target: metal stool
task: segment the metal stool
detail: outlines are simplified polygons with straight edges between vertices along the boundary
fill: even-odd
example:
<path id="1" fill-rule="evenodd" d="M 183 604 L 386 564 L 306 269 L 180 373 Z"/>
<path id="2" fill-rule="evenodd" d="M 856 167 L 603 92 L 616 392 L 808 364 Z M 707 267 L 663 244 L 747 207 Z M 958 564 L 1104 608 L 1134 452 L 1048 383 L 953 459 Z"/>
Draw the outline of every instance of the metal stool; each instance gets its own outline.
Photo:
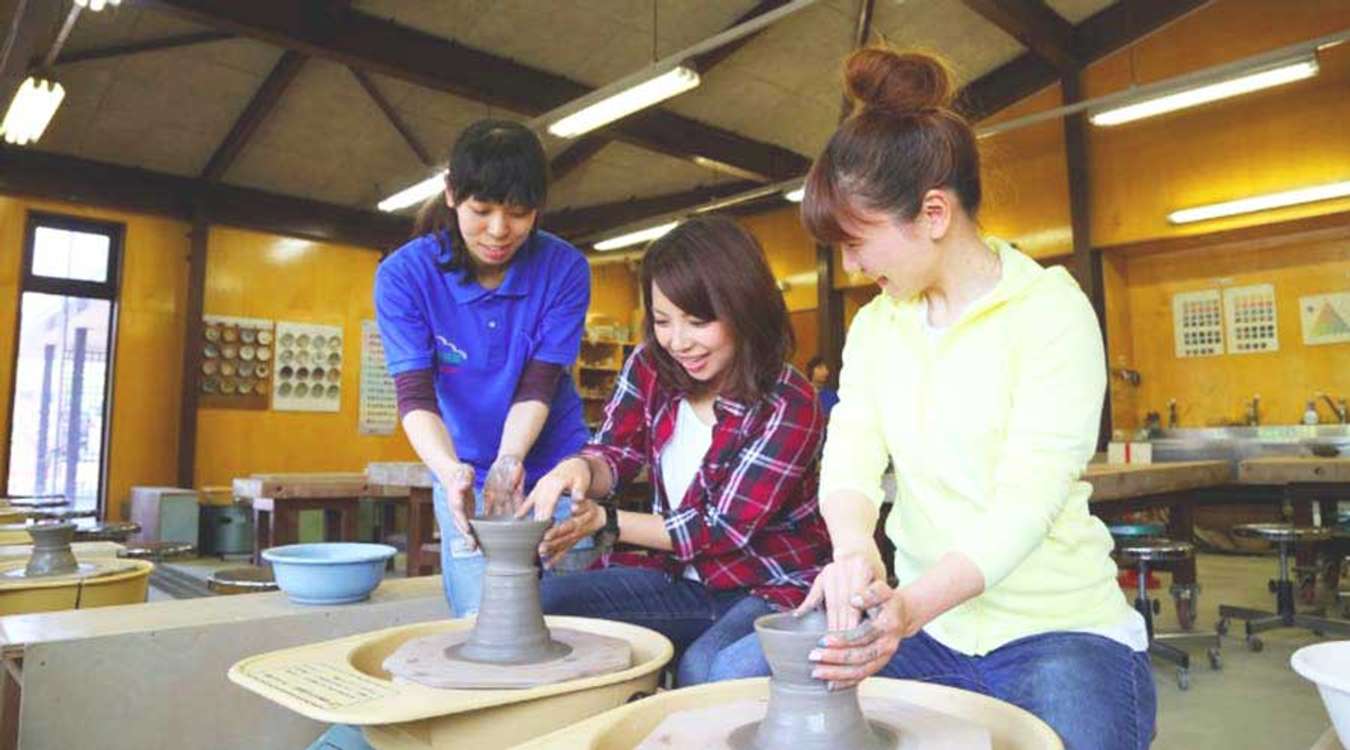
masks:
<path id="1" fill-rule="evenodd" d="M 270 567 L 254 566 L 237 567 L 214 572 L 208 579 L 207 586 L 210 591 L 216 594 L 227 595 L 275 591 L 279 589 Z"/>
<path id="2" fill-rule="evenodd" d="M 141 532 L 141 526 L 133 522 L 105 522 L 95 524 L 89 527 L 77 527 L 74 538 L 76 542 L 101 541 L 111 541 L 121 543 L 125 543 L 129 536 Z"/>
<path id="3" fill-rule="evenodd" d="M 118 552 L 118 557 L 148 560 L 159 563 L 164 560 L 191 555 L 195 550 L 195 545 L 185 542 L 163 541 L 147 541 L 143 542 L 135 542 L 127 544 L 124 549 Z"/>
<path id="4" fill-rule="evenodd" d="M 1177 665 L 1177 682 L 1181 691 L 1189 688 L 1190 654 L 1173 644 L 1181 642 L 1201 641 L 1208 644 L 1207 654 L 1211 668 L 1217 670 L 1222 666 L 1219 648 L 1220 642 L 1217 634 L 1183 633 L 1154 635 L 1153 617 L 1160 609 L 1158 601 L 1150 599 L 1147 592 L 1147 581 L 1150 563 L 1177 561 L 1191 558 L 1195 552 L 1192 544 L 1161 538 L 1118 538 L 1117 553 L 1121 560 L 1135 565 L 1138 573 L 1138 587 L 1134 606 L 1144 618 L 1148 638 L 1150 655 Z"/>
<path id="5" fill-rule="evenodd" d="M 1279 578 L 1269 582 L 1270 589 L 1276 596 L 1277 612 L 1273 612 L 1220 604 L 1216 630 L 1220 635 L 1227 634 L 1230 619 L 1244 620 L 1247 647 L 1254 652 L 1262 650 L 1264 644 L 1256 634 L 1271 629 L 1283 627 L 1305 628 L 1319 636 L 1330 632 L 1350 637 L 1350 621 L 1324 617 L 1324 608 L 1319 608 L 1308 614 L 1297 613 L 1295 609 L 1294 588 L 1290 575 L 1290 554 L 1293 544 L 1325 541 L 1330 538 L 1330 529 L 1322 527 L 1296 527 L 1286 523 L 1256 523 L 1234 526 L 1233 533 L 1238 536 L 1266 540 L 1277 544 L 1279 556 Z"/>

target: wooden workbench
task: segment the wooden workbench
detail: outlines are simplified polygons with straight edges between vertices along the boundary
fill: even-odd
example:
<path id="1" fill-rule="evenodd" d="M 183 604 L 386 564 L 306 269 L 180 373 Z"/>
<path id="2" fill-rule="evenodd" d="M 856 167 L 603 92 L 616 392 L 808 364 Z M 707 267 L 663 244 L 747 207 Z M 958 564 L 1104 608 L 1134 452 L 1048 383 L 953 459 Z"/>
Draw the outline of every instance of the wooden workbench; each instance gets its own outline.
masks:
<path id="1" fill-rule="evenodd" d="M 357 541 L 357 511 L 360 498 L 368 494 L 364 473 L 317 473 L 312 474 L 259 474 L 233 480 L 233 494 L 251 501 L 254 524 L 253 563 L 261 565 L 261 551 L 269 547 L 295 543 L 298 539 L 298 513 L 308 510 L 324 511 L 325 540 L 330 541 Z"/>
<path id="2" fill-rule="evenodd" d="M 1220 486 L 1232 481 L 1234 472 L 1231 462 L 1219 460 L 1147 464 L 1089 464 L 1083 478 L 1094 487 L 1089 503 L 1096 504 L 1154 495 L 1182 492 L 1196 488 Z"/>
<path id="3" fill-rule="evenodd" d="M 406 576 L 411 577 L 433 574 L 436 568 L 437 552 L 423 549 L 433 544 L 436 525 L 433 504 L 434 475 L 426 466 L 419 462 L 378 462 L 367 465 L 366 476 L 370 489 L 388 492 L 403 492 L 409 499 L 406 553 Z"/>

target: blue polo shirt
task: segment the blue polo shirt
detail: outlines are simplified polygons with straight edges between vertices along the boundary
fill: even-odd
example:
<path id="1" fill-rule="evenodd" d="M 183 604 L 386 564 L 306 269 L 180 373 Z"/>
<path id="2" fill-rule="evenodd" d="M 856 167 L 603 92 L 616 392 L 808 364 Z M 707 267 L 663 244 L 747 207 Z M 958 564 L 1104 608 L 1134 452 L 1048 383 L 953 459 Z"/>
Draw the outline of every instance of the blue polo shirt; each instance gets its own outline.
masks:
<path id="1" fill-rule="evenodd" d="M 524 460 L 527 488 L 566 457 L 580 450 L 588 438 L 582 406 L 569 370 L 578 356 L 590 292 L 590 273 L 583 255 L 571 244 L 541 230 L 518 251 L 497 290 L 484 289 L 468 272 L 443 272 L 436 264 L 446 256 L 434 235 L 423 235 L 400 248 L 378 265 L 373 298 L 390 374 L 433 368 L 439 409 L 461 460 L 474 465 L 479 488 L 499 450 L 504 423 L 526 363 L 534 359 L 563 366 L 564 370 L 540 435 Z"/>

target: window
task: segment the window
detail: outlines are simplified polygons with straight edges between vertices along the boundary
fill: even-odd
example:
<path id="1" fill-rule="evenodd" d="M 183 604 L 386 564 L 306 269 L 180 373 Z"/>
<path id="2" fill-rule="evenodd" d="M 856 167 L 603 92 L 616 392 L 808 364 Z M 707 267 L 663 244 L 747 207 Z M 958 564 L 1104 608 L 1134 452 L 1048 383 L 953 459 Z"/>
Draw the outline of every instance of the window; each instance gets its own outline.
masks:
<path id="1" fill-rule="evenodd" d="M 10 449 L 5 489 L 11 495 L 63 494 L 79 509 L 100 509 L 103 505 L 113 342 L 122 226 L 30 212 L 25 239 L 10 425 Z"/>

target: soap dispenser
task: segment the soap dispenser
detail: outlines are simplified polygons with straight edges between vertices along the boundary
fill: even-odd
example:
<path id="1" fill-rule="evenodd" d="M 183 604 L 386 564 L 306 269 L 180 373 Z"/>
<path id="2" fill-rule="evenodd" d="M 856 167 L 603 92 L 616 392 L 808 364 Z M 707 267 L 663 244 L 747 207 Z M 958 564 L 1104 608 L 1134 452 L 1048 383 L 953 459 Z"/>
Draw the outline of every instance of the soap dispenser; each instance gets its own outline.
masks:
<path id="1" fill-rule="evenodd" d="M 1319 420 L 1318 412 L 1314 401 L 1309 401 L 1302 420 L 1304 425 L 1317 425 Z"/>

